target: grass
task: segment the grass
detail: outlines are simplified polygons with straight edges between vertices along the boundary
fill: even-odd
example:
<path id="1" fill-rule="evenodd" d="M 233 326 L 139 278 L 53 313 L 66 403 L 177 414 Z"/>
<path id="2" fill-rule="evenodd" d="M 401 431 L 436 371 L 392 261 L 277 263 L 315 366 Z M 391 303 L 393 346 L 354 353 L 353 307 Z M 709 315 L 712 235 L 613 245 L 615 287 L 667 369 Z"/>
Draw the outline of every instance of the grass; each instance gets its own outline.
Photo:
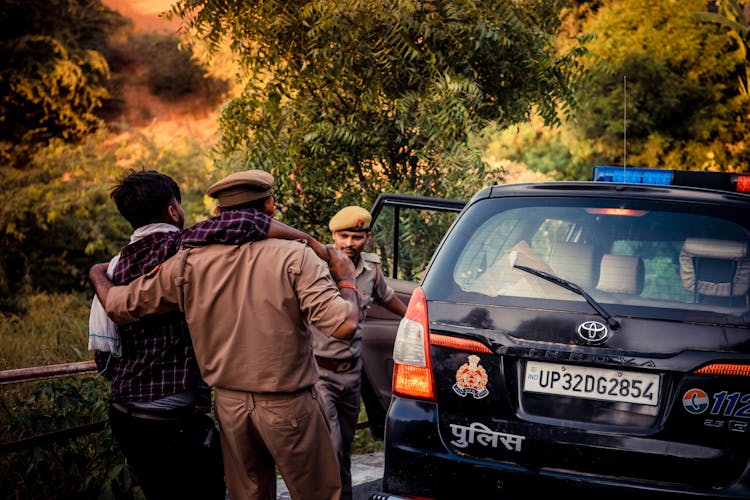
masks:
<path id="1" fill-rule="evenodd" d="M 30 296 L 28 310 L 21 315 L 0 313 L 0 370 L 32 367 L 89 360 L 93 359 L 93 354 L 87 350 L 88 314 L 93 294 L 89 293 L 54 294 L 41 293 Z"/>
<path id="2" fill-rule="evenodd" d="M 352 449 L 352 454 L 362 454 L 383 451 L 384 447 L 382 441 L 375 440 L 368 428 L 356 430 L 353 442 Z M 367 416 L 363 402 L 361 405 L 358 422 L 367 422 Z"/>
<path id="3" fill-rule="evenodd" d="M 0 313 L 0 370 L 27 368 L 89 360 L 93 359 L 93 354 L 87 349 L 88 316 L 93 293 L 54 294 L 40 293 L 30 296 L 28 310 L 22 315 Z M 353 447 L 353 453 L 358 454 L 383 450 L 383 443 L 372 438 L 369 428 L 356 430 Z M 12 384 L 3 388 L 2 400 L 11 406 L 14 400 L 27 397 L 33 389 L 33 384 Z M 358 422 L 367 422 L 367 416 L 362 405 Z"/>

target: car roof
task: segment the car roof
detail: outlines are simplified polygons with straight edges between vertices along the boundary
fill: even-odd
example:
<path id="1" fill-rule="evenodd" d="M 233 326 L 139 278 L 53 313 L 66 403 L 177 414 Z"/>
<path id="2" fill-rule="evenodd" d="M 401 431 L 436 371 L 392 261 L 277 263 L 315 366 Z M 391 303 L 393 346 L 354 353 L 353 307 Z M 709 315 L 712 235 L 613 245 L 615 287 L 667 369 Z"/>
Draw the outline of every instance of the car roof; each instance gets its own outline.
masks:
<path id="1" fill-rule="evenodd" d="M 627 199 L 642 199 L 672 201 L 745 205 L 750 203 L 750 194 L 739 193 L 719 190 L 694 187 L 653 185 L 592 181 L 555 181 L 551 182 L 518 183 L 489 186 L 477 193 L 470 201 L 471 204 L 480 199 L 513 196 L 589 197 L 599 197 L 603 196 Z"/>

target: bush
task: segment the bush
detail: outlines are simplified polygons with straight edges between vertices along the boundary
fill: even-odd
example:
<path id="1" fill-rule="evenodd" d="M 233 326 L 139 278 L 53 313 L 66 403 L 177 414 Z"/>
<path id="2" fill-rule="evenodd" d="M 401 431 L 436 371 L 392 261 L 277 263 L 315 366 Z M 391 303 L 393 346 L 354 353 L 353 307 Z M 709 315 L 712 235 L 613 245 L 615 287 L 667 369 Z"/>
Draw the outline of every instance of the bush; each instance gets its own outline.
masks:
<path id="1" fill-rule="evenodd" d="M 0 190 L 11 203 L 0 204 L 0 311 L 24 312 L 27 294 L 39 291 L 64 292 L 89 290 L 87 273 L 93 263 L 109 260 L 127 241 L 132 230 L 108 195 L 118 179 L 132 169 L 158 170 L 174 177 L 183 191 L 183 205 L 186 210 L 186 224 L 191 225 L 198 218 L 210 215 L 202 202 L 209 176 L 207 146 L 194 138 L 172 135 L 169 146 L 164 146 L 145 133 L 127 134 L 114 138 L 103 131 L 79 145 L 69 145 L 57 140 L 38 152 L 29 166 L 24 171 L 0 166 Z"/>
<path id="2" fill-rule="evenodd" d="M 178 38 L 173 35 L 169 35 L 154 33 L 131 34 L 130 40 L 133 50 L 134 60 L 140 62 L 145 65 L 147 71 L 146 80 L 150 90 L 153 94 L 167 99 L 174 100 L 193 95 L 205 99 L 207 103 L 218 104 L 230 88 L 228 81 L 210 75 L 206 66 L 201 63 L 193 54 L 192 48 L 186 47 L 181 48 Z"/>
<path id="3" fill-rule="evenodd" d="M 0 455 L 0 495 L 4 498 L 46 499 L 53 498 L 86 499 L 96 498 L 138 499 L 143 497 L 128 469 L 122 454 L 108 427 L 101 431 L 79 436 L 59 437 L 54 441 L 42 443 Z M 8 420 L 1 430 L 8 442 L 106 420 L 109 385 L 103 378 L 97 376 L 43 381 L 36 384 L 31 397 L 15 403 L 2 401 L 3 420 Z"/>

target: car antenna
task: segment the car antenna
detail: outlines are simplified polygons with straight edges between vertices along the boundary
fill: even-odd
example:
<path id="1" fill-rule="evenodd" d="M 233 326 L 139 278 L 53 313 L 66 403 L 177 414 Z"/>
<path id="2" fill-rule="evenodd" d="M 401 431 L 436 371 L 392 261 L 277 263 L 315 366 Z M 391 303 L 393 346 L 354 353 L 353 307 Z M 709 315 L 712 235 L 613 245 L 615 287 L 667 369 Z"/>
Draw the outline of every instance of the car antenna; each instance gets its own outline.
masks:
<path id="1" fill-rule="evenodd" d="M 623 158 L 623 179 L 627 178 L 626 177 L 627 155 L 627 76 L 624 74 L 623 81 L 624 88 L 623 99 L 623 140 L 624 155 Z"/>

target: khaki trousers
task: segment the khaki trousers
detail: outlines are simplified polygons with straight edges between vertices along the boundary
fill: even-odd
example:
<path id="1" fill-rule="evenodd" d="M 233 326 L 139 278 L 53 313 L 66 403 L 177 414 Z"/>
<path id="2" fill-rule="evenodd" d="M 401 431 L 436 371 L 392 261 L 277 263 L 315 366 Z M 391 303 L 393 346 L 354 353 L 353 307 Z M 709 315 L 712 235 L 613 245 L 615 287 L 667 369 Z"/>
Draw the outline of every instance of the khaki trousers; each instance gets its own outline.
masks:
<path id="1" fill-rule="evenodd" d="M 216 388 L 215 393 L 215 413 L 219 422 L 225 472 L 225 479 L 231 500 L 255 499 L 262 500 L 276 500 L 276 466 L 282 475 L 292 499 L 299 500 L 339 500 L 341 492 L 338 461 L 331 443 L 327 426 L 312 390 L 308 389 L 294 393 L 255 393 L 229 390 Z"/>
<path id="2" fill-rule="evenodd" d="M 338 373 L 324 368 L 319 368 L 319 378 L 315 384 L 316 395 L 330 430 L 331 444 L 336 451 L 340 469 L 340 476 L 342 484 L 341 500 L 352 500 L 353 494 L 351 472 L 351 452 L 360 410 L 361 394 L 361 361 L 358 361 L 356 369 Z"/>

